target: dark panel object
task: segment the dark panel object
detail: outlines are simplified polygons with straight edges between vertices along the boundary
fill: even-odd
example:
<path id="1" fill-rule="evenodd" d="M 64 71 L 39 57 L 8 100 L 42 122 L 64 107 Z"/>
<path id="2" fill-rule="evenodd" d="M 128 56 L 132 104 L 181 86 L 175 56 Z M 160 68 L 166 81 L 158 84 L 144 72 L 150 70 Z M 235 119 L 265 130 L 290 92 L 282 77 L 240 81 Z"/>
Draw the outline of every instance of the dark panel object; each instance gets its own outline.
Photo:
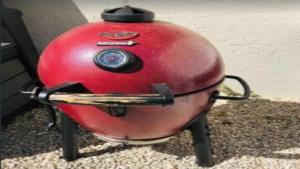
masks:
<path id="1" fill-rule="evenodd" d="M 17 47 L 15 42 L 11 35 L 9 33 L 6 28 L 2 27 L 1 28 L 1 48 L 1 56 L 2 62 L 4 62 L 18 55 Z"/>
<path id="2" fill-rule="evenodd" d="M 24 15 L 23 19 L 26 25 L 37 48 L 40 52 L 55 38 L 60 34 L 70 29 L 80 25 L 88 23 L 88 22 L 84 15 L 80 11 L 75 3 L 71 0 L 4 0 L 3 2 L 6 7 L 15 8 L 20 9 Z"/>
<path id="3" fill-rule="evenodd" d="M 20 58 L 26 67 L 27 69 L 33 77 L 37 77 L 36 72 L 37 63 L 38 59 L 38 54 L 36 48 L 35 48 L 26 28 L 24 24 L 21 16 L 22 14 L 20 11 L 12 9 L 6 8 L 2 8 L 1 11 L 2 18 L 1 19 L 3 27 L 5 27 L 15 41 L 21 53 Z"/>
<path id="4" fill-rule="evenodd" d="M 1 57 L 2 63 L 7 61 L 15 57 L 17 57 L 18 53 L 17 49 L 15 44 L 11 43 L 10 44 L 5 46 L 1 46 Z"/>
<path id="5" fill-rule="evenodd" d="M 33 105 L 35 103 L 31 102 L 31 101 L 29 97 L 25 95 L 21 94 L 18 94 L 3 102 L 2 103 L 2 118 L 4 118 L 9 117 L 15 113 L 19 112 L 21 110 L 25 110 L 29 105 Z M 17 105 L 19 106 L 16 106 Z"/>
<path id="6" fill-rule="evenodd" d="M 14 40 L 9 33 L 6 28 L 2 27 L 1 28 L 1 34 L 2 38 L 1 36 L 1 42 L 12 42 L 14 45 L 15 41 Z"/>
<path id="7" fill-rule="evenodd" d="M 1 78 L 1 82 L 3 83 L 8 80 L 15 77 L 21 73 L 25 71 L 25 68 L 20 61 L 16 58 L 10 60 L 6 62 L 5 62 L 1 65 L 1 69 L 0 70 L 5 73 L 2 74 Z"/>
<path id="8" fill-rule="evenodd" d="M 27 72 L 25 72 L 15 77 L 10 80 L 9 80 L 4 83 L 2 83 L 2 101 L 4 101 L 9 98 L 13 96 L 14 95 L 18 94 L 20 90 L 24 85 L 29 83 L 32 80 Z"/>
<path id="9" fill-rule="evenodd" d="M 32 81 L 37 77 L 36 73 L 36 69 L 38 58 L 38 53 L 34 46 L 21 17 L 22 13 L 17 10 L 5 8 L 1 8 L 1 51 L 1 111 L 1 121 L 4 122 L 10 117 L 17 113 L 22 112 L 37 103 L 33 101 L 28 97 L 18 92 L 26 84 Z"/>

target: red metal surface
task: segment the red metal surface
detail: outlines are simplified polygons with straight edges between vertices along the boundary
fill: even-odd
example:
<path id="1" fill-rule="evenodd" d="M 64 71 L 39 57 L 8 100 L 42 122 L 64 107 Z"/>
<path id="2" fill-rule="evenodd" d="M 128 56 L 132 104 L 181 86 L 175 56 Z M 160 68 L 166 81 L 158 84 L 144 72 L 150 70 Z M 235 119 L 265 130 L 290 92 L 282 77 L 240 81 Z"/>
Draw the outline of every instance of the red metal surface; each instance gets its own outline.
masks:
<path id="1" fill-rule="evenodd" d="M 80 82 L 88 89 L 94 93 L 151 93 L 151 84 L 158 83 L 166 83 L 174 94 L 178 94 L 190 92 L 213 85 L 221 80 L 224 76 L 222 60 L 215 48 L 206 40 L 197 34 L 184 28 L 165 22 L 143 23 L 126 23 L 100 22 L 98 23 L 88 24 L 73 29 L 56 38 L 45 50 L 40 58 L 38 69 L 38 73 L 41 80 L 47 87 L 52 87 L 67 82 Z M 124 117 L 112 117 L 98 108 L 90 106 L 60 105 L 61 109 L 84 127 L 101 134 L 116 138 L 144 139 L 161 137 L 174 134 L 186 123 L 193 117 L 209 107 L 207 92 L 204 92 L 176 99 L 175 105 L 164 107 L 137 107 L 129 108 L 128 115 Z M 118 48 L 126 50 L 135 54 L 142 60 L 143 64 L 142 69 L 136 72 L 130 73 L 124 73 L 110 72 L 97 67 L 93 60 L 95 55 L 103 50 L 112 48 Z M 96 43 L 102 41 L 109 41 L 108 39 L 99 35 L 104 32 L 135 32 L 140 35 L 132 39 L 139 43 L 133 46 L 96 46 Z"/>

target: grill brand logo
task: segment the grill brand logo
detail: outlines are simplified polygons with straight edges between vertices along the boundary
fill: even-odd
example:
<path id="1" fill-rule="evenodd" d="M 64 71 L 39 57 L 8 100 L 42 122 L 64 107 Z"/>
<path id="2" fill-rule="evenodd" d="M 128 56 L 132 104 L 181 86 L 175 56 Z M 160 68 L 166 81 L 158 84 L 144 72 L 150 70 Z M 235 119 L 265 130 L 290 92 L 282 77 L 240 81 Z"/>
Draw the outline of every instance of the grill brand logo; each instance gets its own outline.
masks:
<path id="1" fill-rule="evenodd" d="M 129 41 L 121 41 L 121 42 L 119 41 L 115 42 L 117 41 L 111 42 L 97 42 L 97 44 L 95 45 L 100 46 L 134 46 L 134 45 L 138 43 L 136 42 L 131 40 Z"/>
<path id="2" fill-rule="evenodd" d="M 138 36 L 140 34 L 136 32 L 119 31 L 113 31 L 111 32 L 104 32 L 100 34 L 101 37 L 112 40 L 125 40 L 132 39 Z"/>

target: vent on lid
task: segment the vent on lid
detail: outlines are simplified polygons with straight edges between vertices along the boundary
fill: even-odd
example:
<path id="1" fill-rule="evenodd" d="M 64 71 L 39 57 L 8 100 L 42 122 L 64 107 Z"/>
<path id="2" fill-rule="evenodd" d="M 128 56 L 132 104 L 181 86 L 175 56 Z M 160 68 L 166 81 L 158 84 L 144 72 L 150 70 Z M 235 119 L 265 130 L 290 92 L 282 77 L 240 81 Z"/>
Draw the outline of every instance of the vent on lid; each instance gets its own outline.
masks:
<path id="1" fill-rule="evenodd" d="M 154 18 L 154 13 L 150 11 L 143 9 L 127 6 L 123 6 L 125 7 L 110 9 L 104 10 L 101 15 L 102 19 L 106 20 L 104 21 L 121 22 L 152 22 Z"/>

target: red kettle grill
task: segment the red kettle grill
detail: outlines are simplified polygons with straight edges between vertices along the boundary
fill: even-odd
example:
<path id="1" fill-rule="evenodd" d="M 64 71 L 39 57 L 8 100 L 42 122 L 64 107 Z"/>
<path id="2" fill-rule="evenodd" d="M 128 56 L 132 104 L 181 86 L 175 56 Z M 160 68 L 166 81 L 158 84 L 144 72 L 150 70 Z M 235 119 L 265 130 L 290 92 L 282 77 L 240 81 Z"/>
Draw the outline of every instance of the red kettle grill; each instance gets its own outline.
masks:
<path id="1" fill-rule="evenodd" d="M 38 74 L 42 85 L 29 92 L 32 97 L 47 105 L 52 121 L 51 126 L 55 124 L 55 117 L 53 106 L 57 107 L 63 116 L 62 137 L 63 156 L 67 161 L 75 160 L 78 156 L 76 137 L 77 125 L 91 132 L 102 140 L 120 142 L 130 144 L 152 144 L 166 141 L 186 129 L 191 130 L 198 164 L 204 166 L 212 166 L 211 152 L 206 117 L 207 113 L 217 99 L 240 100 L 248 99 L 250 90 L 246 82 L 241 77 L 224 75 L 224 65 L 219 53 L 208 41 L 198 34 L 180 26 L 166 22 L 154 20 L 154 13 L 147 10 L 125 6 L 125 7 L 106 10 L 102 13 L 103 22 L 91 23 L 74 28 L 59 36 L 49 44 L 40 57 L 38 68 Z M 238 97 L 220 96 L 218 88 L 225 78 L 235 79 L 244 87 L 244 94 Z"/>

